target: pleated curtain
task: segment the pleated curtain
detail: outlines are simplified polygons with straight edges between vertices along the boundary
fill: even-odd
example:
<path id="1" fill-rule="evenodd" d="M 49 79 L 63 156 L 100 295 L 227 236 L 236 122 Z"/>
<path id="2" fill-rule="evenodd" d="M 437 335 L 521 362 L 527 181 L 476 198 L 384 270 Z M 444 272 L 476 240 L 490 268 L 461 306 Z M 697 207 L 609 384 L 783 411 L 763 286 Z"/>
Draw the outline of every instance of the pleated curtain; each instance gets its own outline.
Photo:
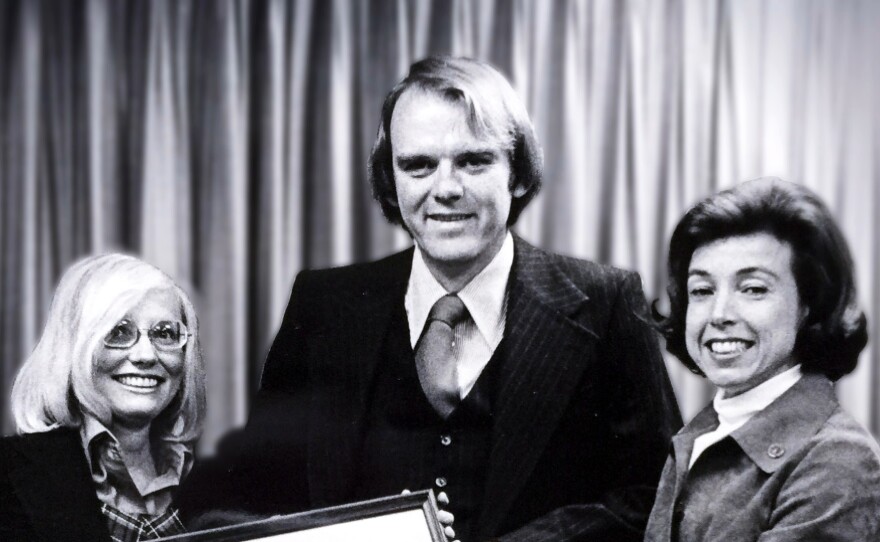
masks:
<path id="1" fill-rule="evenodd" d="M 663 297 L 665 248 L 674 223 L 696 199 L 745 179 L 772 174 L 810 186 L 822 196 L 837 216 L 855 254 L 861 301 L 869 316 L 872 339 L 880 334 L 880 116 L 877 53 L 880 49 L 880 3 L 862 0 L 130 0 L 2 0 L 0 12 L 0 389 L 6 398 L 16 372 L 39 338 L 56 282 L 67 265 L 90 252 L 122 251 L 138 255 L 168 272 L 193 293 L 201 321 L 209 390 L 207 442 L 243 422 L 297 271 L 374 259 L 410 245 L 404 232 L 385 223 L 367 184 L 365 163 L 376 131 L 382 99 L 415 59 L 440 52 L 489 60 L 507 75 L 528 106 L 544 149 L 546 177 L 543 192 L 521 218 L 516 231 L 543 248 L 640 271 L 649 300 Z M 837 385 L 845 408 L 880 435 L 880 353 L 869 346 L 856 372 Z M 686 419 L 708 402 L 713 390 L 670 357 L 667 362 Z M 5 434 L 14 430 L 5 403 L 0 413 Z"/>

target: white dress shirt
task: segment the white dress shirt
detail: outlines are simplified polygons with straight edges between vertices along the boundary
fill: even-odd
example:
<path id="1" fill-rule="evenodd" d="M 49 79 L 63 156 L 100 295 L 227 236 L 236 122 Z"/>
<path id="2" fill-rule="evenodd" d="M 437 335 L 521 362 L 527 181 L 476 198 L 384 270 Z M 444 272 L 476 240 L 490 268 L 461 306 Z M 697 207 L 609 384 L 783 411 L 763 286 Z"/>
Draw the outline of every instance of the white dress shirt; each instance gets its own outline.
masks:
<path id="1" fill-rule="evenodd" d="M 462 399 L 469 393 L 503 337 L 506 320 L 507 286 L 514 256 L 513 236 L 508 232 L 499 252 L 488 265 L 457 293 L 471 316 L 455 327 L 453 351 L 457 368 L 459 395 Z M 405 305 L 412 348 L 415 348 L 424 328 L 430 311 L 437 300 L 450 293 L 443 288 L 429 270 L 417 245 L 414 252 L 412 268 L 405 297 Z"/>
<path id="2" fill-rule="evenodd" d="M 714 430 L 699 436 L 695 440 L 688 467 L 690 469 L 702 453 L 711 446 L 720 441 L 745 424 L 754 416 L 772 403 L 802 378 L 801 366 L 797 365 L 740 394 L 729 398 L 722 398 L 722 390 L 718 391 L 713 400 L 713 406 L 718 416 L 719 426 Z"/>

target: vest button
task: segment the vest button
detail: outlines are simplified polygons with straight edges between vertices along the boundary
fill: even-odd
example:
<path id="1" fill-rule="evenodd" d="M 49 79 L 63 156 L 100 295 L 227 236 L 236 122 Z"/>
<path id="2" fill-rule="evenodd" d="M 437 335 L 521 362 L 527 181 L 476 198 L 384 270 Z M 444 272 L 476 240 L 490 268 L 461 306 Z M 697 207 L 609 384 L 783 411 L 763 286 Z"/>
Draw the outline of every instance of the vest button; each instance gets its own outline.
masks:
<path id="1" fill-rule="evenodd" d="M 438 487 L 442 488 L 446 486 L 447 484 L 447 480 L 443 477 L 440 477 L 436 478 L 435 483 Z"/>
<path id="2" fill-rule="evenodd" d="M 440 441 L 443 446 L 448 446 L 452 443 L 452 439 L 450 435 L 442 435 Z"/>

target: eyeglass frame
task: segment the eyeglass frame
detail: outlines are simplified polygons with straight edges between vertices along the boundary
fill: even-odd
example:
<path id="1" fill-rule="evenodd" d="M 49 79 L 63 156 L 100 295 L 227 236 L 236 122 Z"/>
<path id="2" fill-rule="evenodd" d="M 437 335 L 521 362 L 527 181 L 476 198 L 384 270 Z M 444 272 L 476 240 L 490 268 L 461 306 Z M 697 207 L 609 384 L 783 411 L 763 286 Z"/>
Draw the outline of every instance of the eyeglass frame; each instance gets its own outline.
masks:
<path id="1" fill-rule="evenodd" d="M 140 340 L 142 336 L 142 332 L 146 330 L 146 335 L 150 344 L 159 351 L 166 352 L 173 352 L 182 351 L 188 342 L 189 338 L 193 336 L 189 331 L 185 323 L 180 320 L 161 320 L 152 326 L 145 328 L 138 327 L 131 320 L 123 319 L 116 323 L 111 330 L 106 333 L 102 339 L 102 344 L 107 348 L 118 350 L 125 350 L 134 347 Z M 150 332 L 159 324 L 164 322 L 173 323 L 178 323 L 184 332 L 180 334 L 183 338 L 181 343 L 171 348 L 165 348 L 156 343 L 150 335 Z M 109 344 L 107 342 L 107 338 L 112 331 L 123 322 L 127 322 L 131 324 L 135 331 L 135 337 L 133 342 L 129 345 L 125 346 Z"/>

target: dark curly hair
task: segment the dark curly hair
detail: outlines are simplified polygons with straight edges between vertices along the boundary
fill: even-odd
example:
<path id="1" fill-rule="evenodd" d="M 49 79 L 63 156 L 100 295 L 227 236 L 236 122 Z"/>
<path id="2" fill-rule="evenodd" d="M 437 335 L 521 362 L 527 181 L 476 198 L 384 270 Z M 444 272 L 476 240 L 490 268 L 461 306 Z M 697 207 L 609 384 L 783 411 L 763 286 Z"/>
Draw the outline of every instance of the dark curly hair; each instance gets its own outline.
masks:
<path id="1" fill-rule="evenodd" d="M 407 90 L 414 89 L 435 93 L 451 101 L 462 104 L 466 111 L 469 128 L 474 134 L 499 140 L 507 150 L 511 169 L 510 192 L 519 187 L 526 188 L 521 196 L 513 198 L 508 218 L 508 226 L 513 225 L 523 210 L 538 192 L 542 184 L 543 166 L 542 154 L 526 109 L 504 76 L 487 63 L 463 57 L 433 56 L 414 63 L 405 79 L 398 83 L 387 96 L 383 104 L 380 123 L 368 163 L 368 175 L 374 197 L 380 204 L 384 215 L 391 223 L 404 226 L 397 199 L 392 160 L 391 119 L 398 100 Z"/>
<path id="2" fill-rule="evenodd" d="M 769 177 L 748 181 L 704 199 L 689 210 L 675 228 L 670 243 L 668 258 L 668 292 L 671 314 L 664 316 L 654 307 L 654 318 L 661 333 L 666 339 L 666 348 L 696 374 L 704 375 L 687 352 L 685 344 L 688 270 L 693 253 L 701 246 L 720 239 L 762 232 L 768 233 L 792 247 L 792 270 L 801 303 L 808 308 L 808 314 L 796 336 L 794 354 L 805 372 L 823 373 L 833 381 L 855 370 L 860 353 L 867 343 L 867 327 L 865 315 L 857 305 L 852 259 L 846 242 L 827 207 L 813 192 L 802 186 Z"/>

